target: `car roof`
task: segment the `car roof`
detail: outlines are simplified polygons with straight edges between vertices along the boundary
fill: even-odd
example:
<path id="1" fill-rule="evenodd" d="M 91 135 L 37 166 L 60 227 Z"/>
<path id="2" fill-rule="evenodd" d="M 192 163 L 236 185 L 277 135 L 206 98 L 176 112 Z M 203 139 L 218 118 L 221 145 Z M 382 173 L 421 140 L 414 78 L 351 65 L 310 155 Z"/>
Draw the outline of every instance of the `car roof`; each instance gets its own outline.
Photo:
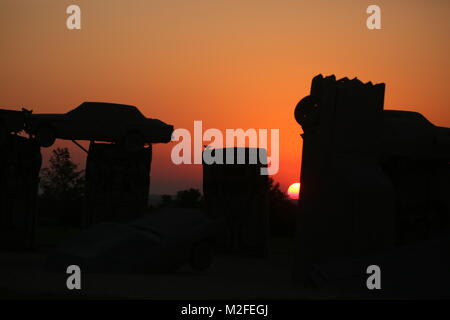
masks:
<path id="1" fill-rule="evenodd" d="M 101 102 L 84 102 L 77 107 L 77 108 L 82 107 L 90 107 L 88 108 L 95 107 L 117 107 L 130 108 L 137 109 L 136 106 L 130 105 L 113 103 Z"/>

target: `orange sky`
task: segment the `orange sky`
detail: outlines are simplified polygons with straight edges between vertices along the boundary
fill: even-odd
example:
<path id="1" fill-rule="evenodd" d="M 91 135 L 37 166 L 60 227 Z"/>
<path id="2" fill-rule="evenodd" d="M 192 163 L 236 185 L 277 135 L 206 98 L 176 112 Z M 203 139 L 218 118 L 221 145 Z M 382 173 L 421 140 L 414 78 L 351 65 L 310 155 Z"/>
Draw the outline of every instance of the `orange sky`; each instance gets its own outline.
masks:
<path id="1" fill-rule="evenodd" d="M 285 188 L 299 179 L 302 142 L 300 138 L 301 129 L 293 119 L 293 110 L 299 99 L 308 94 L 311 78 L 317 74 L 357 77 L 364 81 L 386 82 L 385 107 L 419 111 L 435 124 L 450 127 L 449 63 L 450 0 L 425 1 L 396 1 L 258 0 L 234 1 L 188 0 L 87 0 L 83 1 L 43 0 L 0 0 L 0 27 L 1 41 L 0 106 L 14 108 L 26 106 L 37 112 L 65 112 L 85 101 L 103 101 L 137 105 L 146 116 L 158 118 L 179 128 L 192 128 L 193 120 L 202 120 L 205 128 L 280 128 L 280 172 L 274 177 Z M 174 165 L 169 161 L 172 144 L 154 146 L 151 193 L 173 193 L 183 188 L 194 187 L 201 188 L 201 165 Z M 382 30 L 369 31 L 366 27 L 366 7 L 371 4 L 380 5 L 382 12 Z M 82 12 L 82 30 L 66 29 L 66 7 L 71 4 L 80 5 Z M 85 156 L 79 149 L 72 148 L 76 161 L 83 166 Z M 55 145 L 69 145 L 66 141 Z"/>

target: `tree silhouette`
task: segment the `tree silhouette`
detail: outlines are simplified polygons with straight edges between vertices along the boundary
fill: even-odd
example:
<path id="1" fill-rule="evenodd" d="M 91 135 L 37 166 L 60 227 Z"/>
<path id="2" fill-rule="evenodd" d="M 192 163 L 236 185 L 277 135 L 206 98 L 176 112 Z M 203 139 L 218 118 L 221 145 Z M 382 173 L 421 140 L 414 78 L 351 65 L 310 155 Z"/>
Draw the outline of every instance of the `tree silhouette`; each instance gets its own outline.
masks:
<path id="1" fill-rule="evenodd" d="M 268 183 L 268 198 L 270 214 L 270 225 L 271 235 L 278 237 L 292 237 L 295 233 L 295 220 L 296 206 L 294 202 L 290 200 L 287 194 L 280 189 L 280 185 L 273 180 L 273 178 L 269 178 Z"/>
<path id="2" fill-rule="evenodd" d="M 64 199 L 75 194 L 78 195 L 83 193 L 84 183 L 84 170 L 77 170 L 77 165 L 71 161 L 70 151 L 66 148 L 57 148 L 52 151 L 52 155 L 49 161 L 50 165 L 49 167 L 42 169 L 41 182 L 41 186 L 44 196 L 53 196 Z"/>
<path id="3" fill-rule="evenodd" d="M 71 160 L 70 151 L 66 148 L 55 148 L 52 153 L 49 163 L 49 167 L 42 169 L 41 173 L 40 188 L 42 192 L 40 199 L 41 215 L 45 217 L 50 218 L 59 222 L 79 225 L 81 221 L 83 196 L 84 194 L 84 170 L 77 170 L 77 165 Z"/>
<path id="4" fill-rule="evenodd" d="M 173 200 L 171 195 L 170 195 L 165 194 L 161 196 L 161 200 L 160 207 L 168 207 L 172 205 L 173 204 Z"/>
<path id="5" fill-rule="evenodd" d="M 279 183 L 275 183 L 274 179 L 270 177 L 268 180 L 268 184 L 269 192 L 268 190 L 269 197 L 269 201 L 274 202 L 279 202 L 288 201 L 289 199 L 288 195 L 280 189 L 280 185 Z"/>
<path id="6" fill-rule="evenodd" d="M 187 190 L 178 191 L 176 195 L 175 201 L 177 206 L 179 207 L 186 208 L 200 208 L 201 204 L 201 199 L 202 197 L 200 191 L 196 189 L 191 188 Z"/>

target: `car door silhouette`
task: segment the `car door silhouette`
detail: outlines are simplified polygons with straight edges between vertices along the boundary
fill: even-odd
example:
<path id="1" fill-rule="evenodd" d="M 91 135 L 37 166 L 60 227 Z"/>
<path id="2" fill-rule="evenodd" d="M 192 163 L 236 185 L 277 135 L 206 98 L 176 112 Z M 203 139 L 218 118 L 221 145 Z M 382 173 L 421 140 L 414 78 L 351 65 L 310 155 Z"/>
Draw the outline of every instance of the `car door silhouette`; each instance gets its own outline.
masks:
<path id="1" fill-rule="evenodd" d="M 72 139 L 77 140 L 104 140 L 107 136 L 105 131 L 107 118 L 107 108 L 104 106 L 96 104 L 82 104 L 68 114 L 69 119 L 67 131 L 68 130 Z"/>

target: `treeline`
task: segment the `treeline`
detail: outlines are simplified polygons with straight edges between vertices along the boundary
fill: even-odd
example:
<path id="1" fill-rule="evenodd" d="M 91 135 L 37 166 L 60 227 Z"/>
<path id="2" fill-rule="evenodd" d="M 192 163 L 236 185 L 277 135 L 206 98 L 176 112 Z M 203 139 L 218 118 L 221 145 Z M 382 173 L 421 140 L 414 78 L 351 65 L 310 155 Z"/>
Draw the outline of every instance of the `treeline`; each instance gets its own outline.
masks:
<path id="1" fill-rule="evenodd" d="M 39 217 L 38 224 L 43 225 L 61 225 L 73 227 L 81 227 L 83 223 L 83 215 L 85 203 L 84 199 L 85 177 L 85 170 L 79 170 L 77 165 L 72 161 L 69 150 L 65 148 L 57 148 L 52 151 L 48 167 L 41 170 L 40 181 L 40 188 L 38 206 Z M 275 183 L 273 179 L 269 178 L 268 189 L 268 200 L 270 216 L 270 228 L 272 236 L 281 237 L 289 237 L 293 236 L 295 229 L 296 204 L 280 189 L 279 183 Z M 190 189 L 178 191 L 175 196 L 163 195 L 160 202 L 155 206 L 149 206 L 148 213 L 163 207 L 191 208 L 206 211 L 205 201 L 199 189 Z"/>

